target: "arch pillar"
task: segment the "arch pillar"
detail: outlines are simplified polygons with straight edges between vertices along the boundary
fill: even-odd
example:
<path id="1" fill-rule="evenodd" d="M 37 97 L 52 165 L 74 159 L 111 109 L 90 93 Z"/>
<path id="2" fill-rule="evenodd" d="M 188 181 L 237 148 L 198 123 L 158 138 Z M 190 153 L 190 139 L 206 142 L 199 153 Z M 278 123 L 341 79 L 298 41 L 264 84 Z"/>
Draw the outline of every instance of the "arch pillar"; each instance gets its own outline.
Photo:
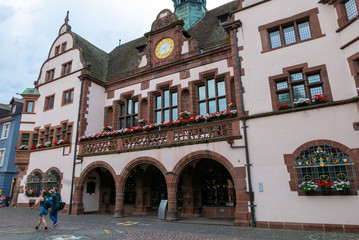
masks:
<path id="1" fill-rule="evenodd" d="M 239 226 L 243 226 L 247 227 L 250 226 L 250 218 L 251 214 L 250 214 L 248 209 L 249 197 L 247 190 L 246 173 L 246 167 L 237 167 L 232 169 L 233 177 L 234 184 L 236 188 L 236 199 L 235 216 L 234 225 Z"/>
<path id="2" fill-rule="evenodd" d="M 122 176 L 117 175 L 114 180 L 115 180 L 116 192 L 116 199 L 114 212 L 114 216 L 115 218 L 119 218 L 124 216 L 124 185 L 120 183 L 123 182 L 124 182 L 121 177 Z"/>
<path id="3" fill-rule="evenodd" d="M 173 173 L 167 173 L 165 177 L 166 177 L 167 186 L 168 202 L 168 207 L 167 216 L 166 220 L 171 221 L 179 220 L 178 219 L 177 212 L 177 183 L 176 178 L 173 177 Z"/>
<path id="4" fill-rule="evenodd" d="M 81 178 L 79 177 L 75 177 L 75 185 L 74 189 L 73 198 L 72 209 L 71 214 L 76 215 L 80 215 L 84 214 L 84 209 L 82 201 L 83 186 L 79 183 Z"/>

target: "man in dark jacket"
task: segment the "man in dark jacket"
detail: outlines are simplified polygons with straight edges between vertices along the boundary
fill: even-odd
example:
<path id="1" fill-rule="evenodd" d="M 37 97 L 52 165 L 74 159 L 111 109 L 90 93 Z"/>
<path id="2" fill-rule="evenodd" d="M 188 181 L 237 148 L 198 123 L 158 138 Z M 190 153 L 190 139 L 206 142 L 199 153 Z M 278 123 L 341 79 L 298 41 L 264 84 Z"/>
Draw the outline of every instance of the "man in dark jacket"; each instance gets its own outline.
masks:
<path id="1" fill-rule="evenodd" d="M 50 218 L 53 222 L 53 226 L 51 227 L 56 227 L 58 223 L 57 219 L 57 215 L 59 210 L 61 198 L 61 196 L 58 192 L 58 188 L 56 187 L 54 187 L 52 191 L 55 193 L 53 195 L 52 198 L 53 205 L 51 211 Z"/>

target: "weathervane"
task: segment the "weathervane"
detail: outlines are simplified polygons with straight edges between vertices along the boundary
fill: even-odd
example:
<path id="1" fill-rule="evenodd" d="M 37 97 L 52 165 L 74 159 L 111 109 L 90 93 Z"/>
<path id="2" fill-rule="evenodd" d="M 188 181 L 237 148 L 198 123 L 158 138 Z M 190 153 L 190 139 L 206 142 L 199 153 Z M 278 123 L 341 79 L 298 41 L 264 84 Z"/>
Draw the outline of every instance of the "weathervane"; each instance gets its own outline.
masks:
<path id="1" fill-rule="evenodd" d="M 67 16 L 65 18 L 65 24 L 68 25 L 69 19 L 69 11 L 67 11 Z"/>

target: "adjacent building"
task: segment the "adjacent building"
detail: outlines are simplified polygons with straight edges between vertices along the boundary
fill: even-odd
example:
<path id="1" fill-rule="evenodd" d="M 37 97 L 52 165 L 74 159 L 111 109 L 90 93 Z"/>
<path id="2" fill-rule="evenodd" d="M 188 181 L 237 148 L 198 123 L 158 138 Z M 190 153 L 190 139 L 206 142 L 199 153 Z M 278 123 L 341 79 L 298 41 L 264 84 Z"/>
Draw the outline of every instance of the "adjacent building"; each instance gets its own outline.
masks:
<path id="1" fill-rule="evenodd" d="M 17 147 L 19 132 L 21 114 L 23 107 L 23 99 L 13 98 L 12 99 L 9 104 L 0 104 L 0 166 L 0 185 L 1 193 L 0 195 L 4 194 L 7 199 L 11 199 L 15 185 L 17 174 L 17 167 L 14 163 L 15 155 L 15 148 Z"/>
<path id="2" fill-rule="evenodd" d="M 174 1 L 175 12 L 165 9 L 158 14 L 151 27 L 143 37 L 115 47 L 110 53 L 106 53 L 72 31 L 67 17 L 50 49 L 34 87 L 25 90 L 22 94 L 25 102 L 18 146 L 27 138 L 27 150 L 17 150 L 16 160 L 19 170 L 17 185 L 17 204 L 28 205 L 35 201 L 40 191 L 58 185 L 64 201 L 73 203 L 68 206 L 73 214 L 92 212 L 110 212 L 115 216 L 156 214 L 161 200 L 168 200 L 167 219 L 207 217 L 212 218 L 232 218 L 234 225 L 300 229 L 332 230 L 354 232 L 359 228 L 359 218 L 355 210 L 359 209 L 358 192 L 359 156 L 359 70 L 358 1 L 307 1 L 237 0 L 208 11 L 205 0 Z"/>

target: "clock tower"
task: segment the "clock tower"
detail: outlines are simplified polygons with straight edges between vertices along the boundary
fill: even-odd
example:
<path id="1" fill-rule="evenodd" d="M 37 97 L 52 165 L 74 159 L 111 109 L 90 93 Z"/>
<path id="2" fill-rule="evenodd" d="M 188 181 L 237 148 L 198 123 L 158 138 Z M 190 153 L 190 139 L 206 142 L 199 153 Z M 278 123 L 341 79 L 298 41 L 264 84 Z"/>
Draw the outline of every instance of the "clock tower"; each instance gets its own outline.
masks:
<path id="1" fill-rule="evenodd" d="M 206 6 L 206 0 L 173 0 L 174 4 L 174 9 L 176 10 L 173 12 L 177 15 L 179 19 L 184 21 L 184 29 L 187 30 L 194 26 L 196 22 L 202 18 L 206 12 L 207 11 Z"/>

